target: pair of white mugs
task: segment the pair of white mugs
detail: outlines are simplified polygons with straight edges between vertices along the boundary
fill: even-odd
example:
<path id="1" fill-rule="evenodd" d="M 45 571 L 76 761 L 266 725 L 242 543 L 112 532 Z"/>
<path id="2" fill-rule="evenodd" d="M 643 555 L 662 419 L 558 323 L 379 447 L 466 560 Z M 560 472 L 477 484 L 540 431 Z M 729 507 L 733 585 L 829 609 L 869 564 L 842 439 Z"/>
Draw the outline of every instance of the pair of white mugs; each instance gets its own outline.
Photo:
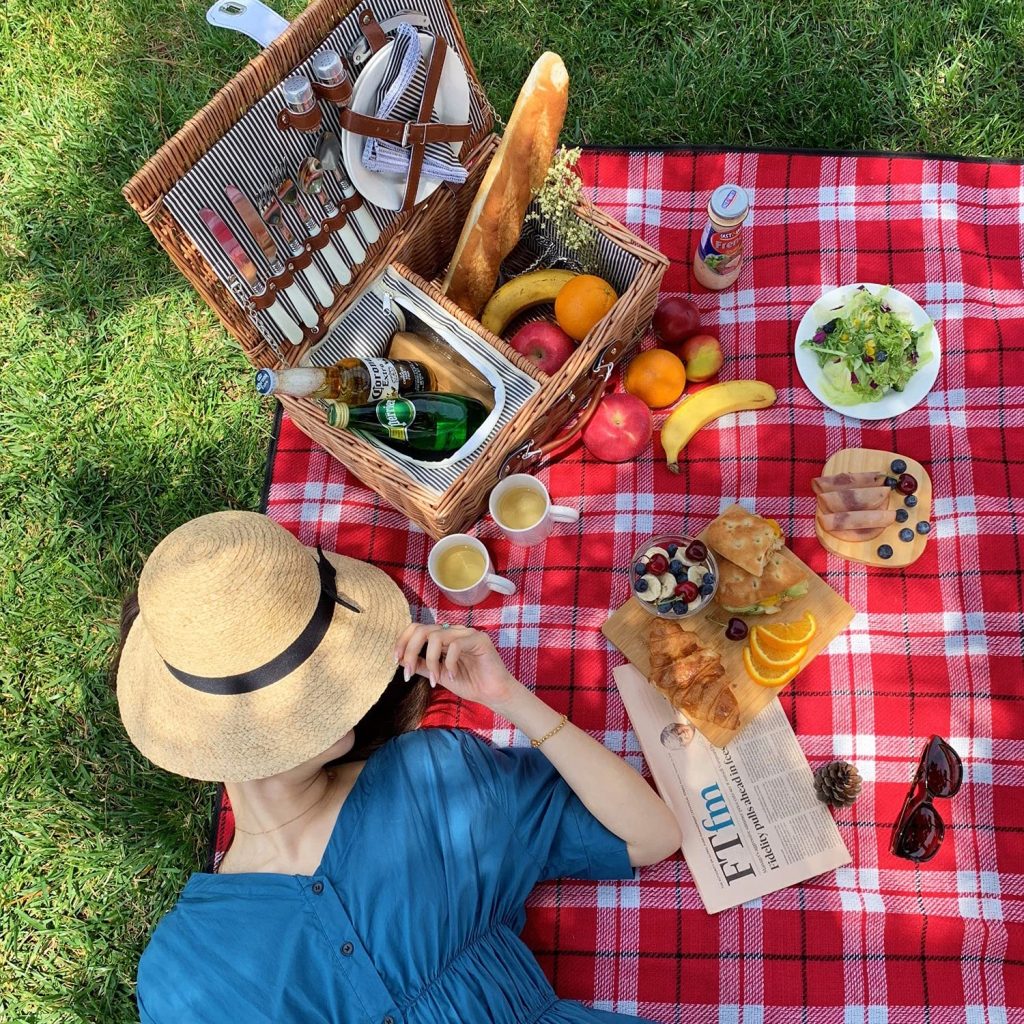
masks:
<path id="1" fill-rule="evenodd" d="M 513 543 L 530 546 L 540 543 L 550 535 L 556 523 L 569 523 L 579 521 L 579 511 L 570 507 L 553 505 L 544 484 L 527 474 L 514 474 L 504 479 L 491 491 L 488 511 L 506 537 Z M 433 581 L 451 602 L 465 606 L 475 605 L 487 597 L 491 590 L 509 596 L 516 592 L 516 586 L 512 581 L 492 573 L 492 564 L 488 551 L 478 539 L 465 534 L 456 534 L 443 538 L 434 545 L 428 558 L 428 570 Z M 518 488 L 526 489 L 535 493 L 543 501 L 543 512 L 535 523 L 523 528 L 513 528 L 503 519 L 500 511 L 502 498 L 510 491 Z M 482 567 L 478 579 L 458 590 L 446 585 L 439 568 L 446 553 L 457 547 L 469 548 L 478 555 L 473 561 Z"/>

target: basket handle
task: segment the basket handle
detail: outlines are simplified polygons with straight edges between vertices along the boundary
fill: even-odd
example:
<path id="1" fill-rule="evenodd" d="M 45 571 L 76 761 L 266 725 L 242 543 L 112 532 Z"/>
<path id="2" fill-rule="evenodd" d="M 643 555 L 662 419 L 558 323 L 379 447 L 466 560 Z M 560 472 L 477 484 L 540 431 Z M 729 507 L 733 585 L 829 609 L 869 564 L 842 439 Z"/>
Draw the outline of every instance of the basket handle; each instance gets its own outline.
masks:
<path id="1" fill-rule="evenodd" d="M 579 439 L 595 413 L 607 389 L 611 374 L 616 365 L 616 358 L 624 346 L 619 342 L 614 342 L 601 352 L 591 370 L 591 374 L 599 379 L 586 405 L 574 424 L 546 443 L 536 446 L 532 437 L 507 455 L 498 472 L 499 480 L 511 474 L 538 468 L 539 464 L 553 454 L 573 444 Z M 564 396 L 571 402 L 575 402 L 575 395 L 570 391 Z"/>

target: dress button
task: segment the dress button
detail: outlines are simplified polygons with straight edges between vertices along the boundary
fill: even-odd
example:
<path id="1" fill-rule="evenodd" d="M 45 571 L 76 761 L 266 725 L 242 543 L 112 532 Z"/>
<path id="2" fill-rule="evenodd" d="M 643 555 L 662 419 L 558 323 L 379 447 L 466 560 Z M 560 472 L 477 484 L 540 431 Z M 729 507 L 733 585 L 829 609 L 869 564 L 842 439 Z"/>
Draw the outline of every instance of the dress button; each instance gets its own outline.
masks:
<path id="1" fill-rule="evenodd" d="M 349 942 L 345 942 L 340 948 L 341 952 L 344 956 L 351 956 L 354 950 L 353 943 Z"/>
<path id="2" fill-rule="evenodd" d="M 395 1024 L 394 1018 L 389 1015 L 383 1018 L 382 1024 Z"/>
<path id="3" fill-rule="evenodd" d="M 318 895 L 322 893 L 324 887 L 322 882 L 317 881 L 312 886 L 312 892 Z"/>

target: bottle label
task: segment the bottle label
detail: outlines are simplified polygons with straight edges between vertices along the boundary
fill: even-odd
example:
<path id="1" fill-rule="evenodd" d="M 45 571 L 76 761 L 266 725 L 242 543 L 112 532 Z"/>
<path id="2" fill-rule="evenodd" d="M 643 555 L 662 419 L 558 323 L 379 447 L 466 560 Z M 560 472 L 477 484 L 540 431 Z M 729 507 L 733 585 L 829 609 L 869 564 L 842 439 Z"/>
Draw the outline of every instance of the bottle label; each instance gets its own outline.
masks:
<path id="1" fill-rule="evenodd" d="M 710 220 L 705 225 L 698 248 L 698 256 L 711 272 L 721 276 L 727 275 L 737 267 L 742 259 L 743 252 L 742 241 L 742 224 L 719 231 Z"/>
<path id="2" fill-rule="evenodd" d="M 398 387 L 399 393 L 406 393 L 427 391 L 431 390 L 430 381 L 425 368 L 422 364 L 411 360 L 398 360 L 393 363 L 396 368 L 399 382 Z"/>
<path id="3" fill-rule="evenodd" d="M 401 388 L 398 368 L 394 362 L 385 358 L 367 358 L 362 360 L 370 380 L 367 401 L 371 402 L 399 394 Z"/>
<path id="4" fill-rule="evenodd" d="M 408 440 L 409 429 L 416 417 L 416 409 L 412 403 L 403 399 L 396 398 L 378 402 L 376 409 L 377 418 L 382 425 L 387 428 L 391 438 L 399 440 Z"/>

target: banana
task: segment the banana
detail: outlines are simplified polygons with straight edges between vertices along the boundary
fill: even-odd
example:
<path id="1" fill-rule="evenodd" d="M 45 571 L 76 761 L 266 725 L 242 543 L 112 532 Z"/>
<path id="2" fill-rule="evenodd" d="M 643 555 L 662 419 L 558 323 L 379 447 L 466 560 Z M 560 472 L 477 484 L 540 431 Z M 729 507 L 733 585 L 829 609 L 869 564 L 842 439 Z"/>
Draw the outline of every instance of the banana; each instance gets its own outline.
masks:
<path id="1" fill-rule="evenodd" d="M 562 287 L 577 275 L 571 271 L 547 269 L 520 275 L 499 288 L 490 298 L 481 315 L 481 324 L 493 333 L 500 336 L 511 321 L 524 310 L 543 303 L 553 302 Z"/>
<path id="2" fill-rule="evenodd" d="M 674 473 L 679 473 L 678 457 L 680 452 L 697 431 L 709 422 L 728 413 L 769 407 L 775 403 L 777 397 L 775 389 L 769 384 L 755 380 L 742 380 L 712 385 L 685 399 L 670 415 L 662 426 L 661 442 L 666 454 L 668 469 Z"/>

